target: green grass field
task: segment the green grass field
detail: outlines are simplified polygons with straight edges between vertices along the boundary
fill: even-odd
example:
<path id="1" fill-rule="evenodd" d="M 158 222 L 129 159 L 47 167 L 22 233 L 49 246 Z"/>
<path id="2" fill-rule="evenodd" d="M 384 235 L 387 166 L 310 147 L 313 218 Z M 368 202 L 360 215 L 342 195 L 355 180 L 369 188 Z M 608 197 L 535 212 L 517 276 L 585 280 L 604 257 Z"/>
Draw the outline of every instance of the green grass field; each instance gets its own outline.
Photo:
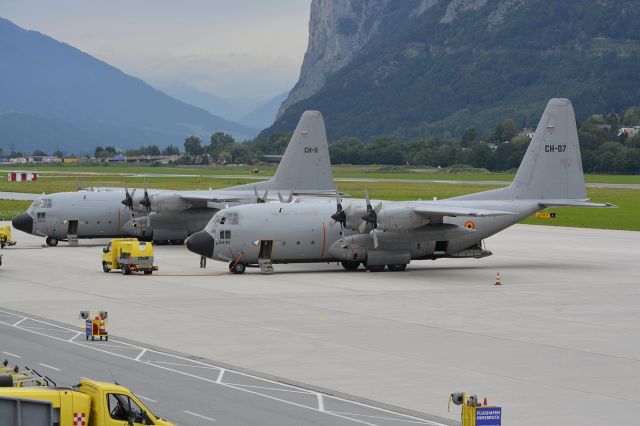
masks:
<path id="1" fill-rule="evenodd" d="M 18 214 L 24 212 L 28 208 L 32 201 L 24 201 L 4 200 L 0 199 L 0 221 L 10 220 Z"/>
<path id="2" fill-rule="evenodd" d="M 334 177 L 341 178 L 411 179 L 438 180 L 501 181 L 512 181 L 514 173 L 448 173 L 444 170 L 436 173 L 422 173 L 419 168 L 408 166 L 383 166 L 371 165 L 365 166 L 339 165 L 333 167 Z M 83 167 L 62 165 L 56 166 L 20 166 L 10 167 L 3 164 L 0 168 L 0 173 L 15 169 L 24 170 L 57 171 L 62 174 L 68 172 L 79 173 L 99 173 L 108 175 L 125 174 L 180 174 L 198 176 L 224 175 L 243 176 L 250 176 L 253 166 L 239 167 L 214 168 L 206 167 L 199 168 L 189 167 L 164 167 L 105 165 L 87 166 Z M 619 175 L 589 174 L 584 176 L 587 183 L 594 183 L 640 184 L 640 175 Z M 259 176 L 267 177 L 273 174 L 277 166 L 273 163 L 257 166 L 260 171 Z"/>

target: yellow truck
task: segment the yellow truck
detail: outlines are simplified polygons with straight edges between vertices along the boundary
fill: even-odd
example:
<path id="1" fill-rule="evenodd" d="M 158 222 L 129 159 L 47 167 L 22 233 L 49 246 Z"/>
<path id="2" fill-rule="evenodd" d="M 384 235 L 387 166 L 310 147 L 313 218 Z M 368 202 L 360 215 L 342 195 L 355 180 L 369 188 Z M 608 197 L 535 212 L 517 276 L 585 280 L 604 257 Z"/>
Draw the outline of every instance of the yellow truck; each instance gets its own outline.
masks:
<path id="1" fill-rule="evenodd" d="M 78 386 L 71 388 L 29 387 L 0 387 L 0 417 L 3 426 L 33 425 L 54 426 L 136 426 L 141 425 L 176 426 L 171 422 L 156 416 L 147 409 L 134 394 L 125 387 L 110 383 L 83 379 Z"/>
<path id="2" fill-rule="evenodd" d="M 103 249 L 102 264 L 104 273 L 107 273 L 115 269 L 119 269 L 124 275 L 128 275 L 132 272 L 142 271 L 146 274 L 153 274 L 151 273 L 159 268 L 153 265 L 154 259 L 153 243 L 141 241 L 135 238 L 120 238 L 118 239 L 112 239 Z"/>
<path id="3" fill-rule="evenodd" d="M 16 242 L 11 240 L 11 227 L 7 225 L 6 226 L 2 225 L 0 225 L 0 248 L 3 248 L 7 246 L 11 246 L 16 244 Z"/>

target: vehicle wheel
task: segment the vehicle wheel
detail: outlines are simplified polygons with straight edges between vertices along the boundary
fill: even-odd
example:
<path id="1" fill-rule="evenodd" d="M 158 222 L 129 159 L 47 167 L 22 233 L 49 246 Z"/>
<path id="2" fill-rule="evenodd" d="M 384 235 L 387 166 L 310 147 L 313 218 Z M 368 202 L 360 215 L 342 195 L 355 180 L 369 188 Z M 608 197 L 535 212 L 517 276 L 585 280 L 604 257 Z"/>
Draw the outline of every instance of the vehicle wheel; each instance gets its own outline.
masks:
<path id="1" fill-rule="evenodd" d="M 47 237 L 45 243 L 49 246 L 57 246 L 59 241 L 56 237 Z"/>
<path id="2" fill-rule="evenodd" d="M 108 336 L 105 336 L 105 341 L 108 341 Z"/>
<path id="3" fill-rule="evenodd" d="M 122 274 L 125 275 L 129 275 L 131 274 L 131 270 L 129 266 L 130 265 L 122 265 Z"/>
<path id="4" fill-rule="evenodd" d="M 153 271 L 151 270 L 144 270 L 144 274 L 147 275 L 153 274 L 152 273 Z"/>
<path id="5" fill-rule="evenodd" d="M 365 268 L 371 272 L 380 272 L 384 271 L 385 267 L 385 265 L 370 265 Z"/>
<path id="6" fill-rule="evenodd" d="M 394 271 L 394 272 L 398 271 L 402 271 L 406 270 L 406 264 L 394 264 L 392 265 L 387 265 L 387 267 L 389 270 L 390 271 Z"/>
<path id="7" fill-rule="evenodd" d="M 87 341 L 89 339 L 89 335 L 85 335 Z"/>
<path id="8" fill-rule="evenodd" d="M 95 336 L 91 336 L 91 340 L 94 341 L 95 340 Z"/>
<path id="9" fill-rule="evenodd" d="M 360 262 L 356 261 L 342 261 L 341 263 L 342 267 L 346 270 L 356 270 L 359 268 L 360 264 Z"/>
<path id="10" fill-rule="evenodd" d="M 233 267 L 232 272 L 235 274 L 240 274 L 244 273 L 246 269 L 246 265 L 243 263 L 235 263 L 235 264 Z"/>
<path id="11" fill-rule="evenodd" d="M 110 272 L 110 270 L 108 266 L 107 262 L 102 262 L 103 270 L 103 272 L 108 273 Z"/>
<path id="12" fill-rule="evenodd" d="M 184 244 L 184 240 L 172 240 L 170 241 L 171 245 L 182 245 Z"/>

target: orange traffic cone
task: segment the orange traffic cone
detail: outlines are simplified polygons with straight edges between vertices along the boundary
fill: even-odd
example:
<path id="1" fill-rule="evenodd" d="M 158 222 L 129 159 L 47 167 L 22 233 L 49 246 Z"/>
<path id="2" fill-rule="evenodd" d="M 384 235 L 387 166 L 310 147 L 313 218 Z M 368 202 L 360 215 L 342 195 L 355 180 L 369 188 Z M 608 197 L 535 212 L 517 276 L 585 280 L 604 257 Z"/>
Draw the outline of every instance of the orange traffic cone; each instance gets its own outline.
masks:
<path id="1" fill-rule="evenodd" d="M 495 285 L 499 286 L 500 284 L 501 286 L 501 278 L 499 273 L 498 271 L 496 278 Z"/>

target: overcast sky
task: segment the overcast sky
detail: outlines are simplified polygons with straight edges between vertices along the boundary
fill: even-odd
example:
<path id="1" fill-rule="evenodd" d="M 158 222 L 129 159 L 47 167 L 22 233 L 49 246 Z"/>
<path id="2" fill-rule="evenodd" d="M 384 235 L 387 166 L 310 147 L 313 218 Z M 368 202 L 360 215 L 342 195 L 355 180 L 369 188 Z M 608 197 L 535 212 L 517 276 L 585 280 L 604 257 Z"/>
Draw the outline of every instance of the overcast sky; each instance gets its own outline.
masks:
<path id="1" fill-rule="evenodd" d="M 160 86 L 180 80 L 200 89 L 225 97 L 257 98 L 266 99 L 291 88 L 297 80 L 307 44 L 310 0 L 0 0 L 0 15 L 27 29 L 36 30 L 80 49 L 156 86 Z"/>

